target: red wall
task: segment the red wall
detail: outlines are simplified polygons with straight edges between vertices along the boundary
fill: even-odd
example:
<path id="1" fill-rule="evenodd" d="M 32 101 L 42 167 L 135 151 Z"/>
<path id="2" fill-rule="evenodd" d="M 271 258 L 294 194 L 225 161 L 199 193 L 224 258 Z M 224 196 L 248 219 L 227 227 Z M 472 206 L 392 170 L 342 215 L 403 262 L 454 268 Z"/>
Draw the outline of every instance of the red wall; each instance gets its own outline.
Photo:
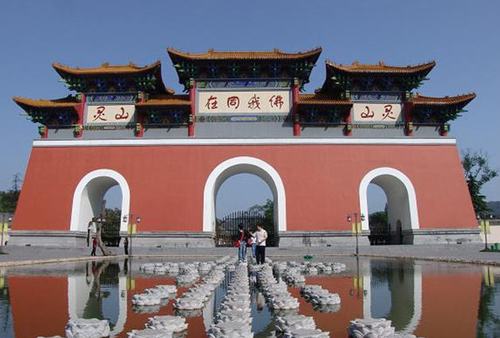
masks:
<path id="1" fill-rule="evenodd" d="M 59 335 L 64 336 L 65 332 L 65 327 L 68 321 L 68 302 L 67 277 L 61 277 L 31 276 L 27 277 L 19 276 L 12 276 L 8 279 L 10 294 L 10 300 L 16 337 L 31 337 Z"/>
<path id="2" fill-rule="evenodd" d="M 419 324 L 414 334 L 420 337 L 451 337 L 462 338 L 475 337 L 476 333 L 481 290 L 481 274 L 475 273 L 456 273 L 454 274 L 427 274 L 423 275 L 422 290 L 423 299 L 422 304 L 422 316 Z"/>
<path id="3" fill-rule="evenodd" d="M 421 228 L 471 228 L 476 226 L 475 218 L 456 147 L 452 145 L 288 145 L 262 146 L 191 146 L 89 147 L 33 148 L 30 159 L 14 223 L 14 230 L 69 230 L 73 193 L 82 177 L 91 171 L 104 168 L 114 170 L 123 175 L 128 182 L 131 192 L 131 212 L 142 215 L 141 231 L 202 231 L 203 190 L 206 180 L 211 171 L 223 161 L 236 156 L 251 156 L 265 161 L 275 168 L 280 175 L 285 186 L 287 205 L 287 230 L 349 230 L 345 215 L 359 208 L 358 189 L 361 180 L 366 173 L 378 167 L 391 167 L 402 171 L 413 183 L 416 193 Z"/>

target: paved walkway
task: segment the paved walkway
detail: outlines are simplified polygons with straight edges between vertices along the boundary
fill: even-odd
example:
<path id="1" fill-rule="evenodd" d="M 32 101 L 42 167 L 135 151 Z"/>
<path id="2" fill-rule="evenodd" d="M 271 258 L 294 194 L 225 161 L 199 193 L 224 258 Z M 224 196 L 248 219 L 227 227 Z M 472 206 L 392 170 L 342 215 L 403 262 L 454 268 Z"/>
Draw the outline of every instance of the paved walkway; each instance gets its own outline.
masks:
<path id="1" fill-rule="evenodd" d="M 478 244 L 446 244 L 442 245 L 424 245 L 414 246 L 410 245 L 372 246 L 360 247 L 360 256 L 406 258 L 484 264 L 500 266 L 500 253 L 488 252 L 480 252 L 484 245 Z M 6 246 L 6 254 L 0 254 L 0 266 L 8 266 L 26 264 L 46 263 L 98 259 L 102 259 L 102 255 L 95 258 L 89 256 L 90 249 L 84 248 L 35 247 Z M 236 248 L 166 248 L 162 249 L 134 248 L 134 256 L 151 257 L 165 256 L 170 257 L 191 257 L 208 258 L 218 256 L 236 254 Z M 345 255 L 354 255 L 354 248 L 342 246 L 336 247 L 306 248 L 267 248 L 267 256 L 271 258 L 280 259 L 299 257 L 309 254 L 319 258 L 326 258 L 330 256 Z M 123 248 L 111 248 L 115 255 L 123 255 Z"/>

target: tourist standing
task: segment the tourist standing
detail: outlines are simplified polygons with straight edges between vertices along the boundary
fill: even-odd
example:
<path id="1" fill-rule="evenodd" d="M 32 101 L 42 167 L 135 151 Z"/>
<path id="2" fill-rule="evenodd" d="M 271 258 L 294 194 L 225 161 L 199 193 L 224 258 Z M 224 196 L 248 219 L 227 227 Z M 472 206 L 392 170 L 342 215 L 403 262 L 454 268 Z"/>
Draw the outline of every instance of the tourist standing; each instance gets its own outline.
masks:
<path id="1" fill-rule="evenodd" d="M 90 244 L 90 239 L 92 234 L 95 233 L 96 229 L 96 219 L 94 216 L 88 224 L 87 237 L 87 245 L 89 248 Z"/>
<path id="2" fill-rule="evenodd" d="M 254 235 L 255 235 L 256 243 L 256 260 L 257 264 L 264 264 L 265 260 L 265 255 L 266 241 L 268 236 L 267 231 L 263 229 L 262 225 L 258 224 L 257 226 L 257 230 Z"/>
<path id="3" fill-rule="evenodd" d="M 245 232 L 243 229 L 243 225 L 239 223 L 238 227 L 239 229 L 237 242 L 238 250 L 238 257 L 240 262 L 242 262 L 246 261 L 246 251 L 247 249 L 246 244 Z"/>
<path id="4" fill-rule="evenodd" d="M 129 241 L 127 236 L 125 236 L 124 241 L 124 254 L 127 255 L 128 255 L 129 245 Z"/>
<path id="5" fill-rule="evenodd" d="M 255 231 L 249 233 L 250 237 L 250 241 L 252 250 L 252 256 L 255 260 L 256 256 L 256 246 Z"/>
<path id="6" fill-rule="evenodd" d="M 92 243 L 92 247 L 91 256 L 96 256 L 97 239 L 96 235 L 95 237 L 94 235 Z"/>

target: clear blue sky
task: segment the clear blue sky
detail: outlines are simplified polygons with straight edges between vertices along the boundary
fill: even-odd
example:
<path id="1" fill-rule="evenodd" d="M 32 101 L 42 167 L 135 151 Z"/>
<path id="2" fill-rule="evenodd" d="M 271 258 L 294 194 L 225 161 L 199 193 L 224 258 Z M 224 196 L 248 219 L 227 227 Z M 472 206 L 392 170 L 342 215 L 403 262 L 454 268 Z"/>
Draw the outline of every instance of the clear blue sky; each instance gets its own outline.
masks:
<path id="1" fill-rule="evenodd" d="M 312 91 L 321 85 L 325 74 L 323 61 L 327 58 L 343 64 L 358 60 L 369 64 L 383 60 L 388 64 L 404 65 L 436 60 L 438 65 L 430 74 L 430 80 L 418 91 L 430 95 L 453 95 L 474 90 L 479 96 L 468 107 L 469 111 L 452 124 L 452 134 L 457 138 L 460 149 L 485 150 L 489 155 L 493 166 L 500 169 L 500 113 L 497 102 L 500 85 L 500 48 L 499 1 L 382 1 L 190 1 L 160 1 L 44 0 L 3 0 L 0 15 L 0 39 L 2 46 L 0 56 L 0 108 L 4 121 L 0 128 L 2 163 L 0 170 L 0 190 L 10 187 L 13 173 L 19 172 L 24 175 L 32 140 L 38 136 L 35 125 L 25 119 L 10 97 L 17 95 L 35 98 L 55 98 L 64 96 L 68 93 L 51 66 L 54 61 L 74 66 L 95 66 L 103 62 L 147 64 L 159 59 L 163 62 L 163 78 L 167 85 L 179 91 L 176 76 L 165 51 L 166 47 L 175 47 L 185 51 L 200 52 L 212 48 L 226 50 L 265 50 L 280 48 L 289 51 L 299 51 L 321 46 L 324 50 L 306 90 Z M 484 193 L 491 200 L 500 200 L 500 178 L 485 187 Z M 253 196 L 251 183 L 246 195 Z"/>

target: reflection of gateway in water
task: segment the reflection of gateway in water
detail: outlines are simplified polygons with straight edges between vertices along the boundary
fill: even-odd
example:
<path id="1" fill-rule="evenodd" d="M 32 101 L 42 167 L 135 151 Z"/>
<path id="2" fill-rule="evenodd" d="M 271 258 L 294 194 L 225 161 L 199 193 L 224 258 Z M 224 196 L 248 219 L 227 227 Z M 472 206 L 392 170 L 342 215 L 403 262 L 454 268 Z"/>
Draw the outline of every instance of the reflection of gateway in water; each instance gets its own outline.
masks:
<path id="1" fill-rule="evenodd" d="M 397 332 L 410 334 L 415 331 L 420 321 L 422 313 L 422 275 L 421 266 L 407 262 L 385 261 L 378 261 L 375 260 L 367 262 L 363 269 L 364 273 L 363 286 L 367 293 L 364 298 L 363 305 L 363 314 L 364 318 L 385 318 L 390 319 L 395 327 Z"/>
<path id="2" fill-rule="evenodd" d="M 96 267 L 94 275 L 91 271 L 86 274 L 68 276 L 68 311 L 70 319 L 79 318 L 101 318 L 109 320 L 112 328 L 110 336 L 116 335 L 122 332 L 127 318 L 127 299 L 126 276 L 118 273 L 114 280 L 110 280 L 104 272 L 102 277 L 100 269 L 105 270 L 109 268 L 107 262 Z"/>

